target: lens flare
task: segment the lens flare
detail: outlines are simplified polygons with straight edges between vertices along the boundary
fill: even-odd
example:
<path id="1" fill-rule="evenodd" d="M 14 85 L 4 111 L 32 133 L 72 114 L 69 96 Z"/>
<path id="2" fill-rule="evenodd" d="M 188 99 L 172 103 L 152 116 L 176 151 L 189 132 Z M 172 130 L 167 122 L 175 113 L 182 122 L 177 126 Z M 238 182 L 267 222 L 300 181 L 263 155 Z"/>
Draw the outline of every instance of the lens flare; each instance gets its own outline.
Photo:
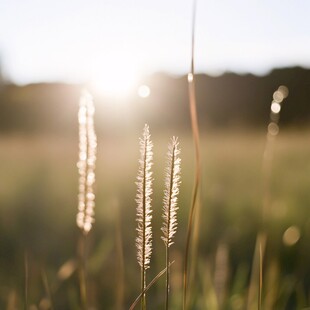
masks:
<path id="1" fill-rule="evenodd" d="M 146 98 L 150 96 L 151 90 L 150 92 L 150 87 L 146 85 L 141 85 L 138 89 L 138 93 L 139 97 L 144 98 Z"/>

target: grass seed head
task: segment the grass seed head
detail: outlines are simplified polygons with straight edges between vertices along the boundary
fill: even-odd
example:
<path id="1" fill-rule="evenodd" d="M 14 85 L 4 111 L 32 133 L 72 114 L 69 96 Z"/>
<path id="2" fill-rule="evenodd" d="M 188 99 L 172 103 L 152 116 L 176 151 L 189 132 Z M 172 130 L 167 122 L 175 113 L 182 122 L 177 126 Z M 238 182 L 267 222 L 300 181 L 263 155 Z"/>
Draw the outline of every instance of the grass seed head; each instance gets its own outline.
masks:
<path id="1" fill-rule="evenodd" d="M 93 186 L 95 182 L 95 168 L 97 145 L 97 139 L 94 127 L 94 113 L 95 111 L 92 96 L 86 91 L 84 91 L 81 96 L 80 101 L 80 105 L 78 114 L 79 128 L 79 160 L 77 164 L 79 175 L 79 177 L 78 211 L 76 221 L 79 228 L 86 234 L 90 231 L 94 222 L 94 215 L 95 199 L 94 188 Z"/>
<path id="2" fill-rule="evenodd" d="M 146 124 L 143 131 L 143 135 L 140 139 L 140 152 L 139 167 L 136 185 L 137 185 L 137 193 L 136 197 L 137 209 L 137 215 L 136 219 L 137 223 L 137 229 L 138 235 L 136 239 L 137 255 L 138 262 L 141 268 L 145 270 L 149 268 L 152 249 L 152 233 L 151 222 L 152 216 L 151 203 L 152 185 L 153 179 L 151 170 L 153 163 L 153 150 L 152 152 L 153 144 L 150 138 L 149 126 Z"/>

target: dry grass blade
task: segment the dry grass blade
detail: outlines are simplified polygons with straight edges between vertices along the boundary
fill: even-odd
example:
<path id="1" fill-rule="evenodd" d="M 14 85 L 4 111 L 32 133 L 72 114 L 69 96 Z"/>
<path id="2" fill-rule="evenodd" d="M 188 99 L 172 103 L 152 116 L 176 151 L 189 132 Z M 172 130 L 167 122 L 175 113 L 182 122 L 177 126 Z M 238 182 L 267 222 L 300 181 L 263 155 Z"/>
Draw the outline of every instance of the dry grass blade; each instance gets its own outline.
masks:
<path id="1" fill-rule="evenodd" d="M 192 47 L 191 66 L 191 70 L 188 75 L 189 95 L 189 101 L 190 109 L 191 121 L 193 136 L 195 147 L 195 160 L 196 166 L 195 173 L 195 177 L 192 200 L 189 217 L 187 233 L 185 255 L 184 261 L 183 284 L 183 309 L 187 308 L 186 307 L 187 300 L 188 270 L 188 266 L 190 247 L 191 237 L 193 229 L 195 210 L 198 203 L 198 195 L 201 178 L 200 148 L 199 130 L 197 113 L 196 106 L 195 78 L 194 60 L 195 42 L 195 33 L 196 11 L 196 0 L 194 0 L 193 5 L 192 30 Z"/>
<path id="2" fill-rule="evenodd" d="M 137 229 L 138 235 L 136 239 L 137 257 L 141 270 L 141 291 L 144 291 L 146 284 L 146 271 L 150 265 L 150 258 L 152 251 L 152 234 L 151 223 L 152 215 L 151 204 L 152 184 L 153 180 L 151 168 L 152 167 L 153 151 L 152 153 L 153 144 L 150 138 L 149 126 L 146 124 L 143 131 L 143 135 L 140 139 L 140 152 L 139 167 L 136 185 L 137 185 L 137 193 L 136 197 L 137 209 Z M 141 301 L 141 308 L 145 310 L 146 306 L 145 294 L 143 294 Z"/>
<path id="3" fill-rule="evenodd" d="M 152 286 L 167 270 L 167 267 L 164 269 L 155 276 L 152 280 L 145 288 L 136 299 L 130 307 L 129 310 L 133 310 L 136 306 L 142 297 Z M 170 267 L 174 262 L 174 261 L 170 263 L 168 267 Z"/>
<path id="4" fill-rule="evenodd" d="M 162 230 L 163 234 L 162 239 L 164 241 L 166 250 L 166 266 L 167 270 L 166 275 L 166 304 L 165 308 L 168 309 L 169 307 L 169 298 L 170 276 L 170 270 L 169 265 L 170 255 L 169 248 L 173 243 L 172 239 L 176 232 L 177 226 L 177 212 L 178 208 L 177 203 L 179 191 L 180 179 L 180 175 L 181 167 L 180 169 L 181 160 L 179 157 L 180 152 L 178 139 L 175 137 L 173 137 L 168 147 L 165 186 L 163 205 L 163 225 Z"/>

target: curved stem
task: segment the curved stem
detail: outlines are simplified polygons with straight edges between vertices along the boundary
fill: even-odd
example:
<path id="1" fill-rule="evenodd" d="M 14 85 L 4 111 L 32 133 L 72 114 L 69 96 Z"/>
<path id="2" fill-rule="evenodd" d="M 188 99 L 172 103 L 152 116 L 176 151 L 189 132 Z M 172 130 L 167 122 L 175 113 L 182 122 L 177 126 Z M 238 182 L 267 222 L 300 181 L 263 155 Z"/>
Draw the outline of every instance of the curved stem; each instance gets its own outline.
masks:
<path id="1" fill-rule="evenodd" d="M 186 244 L 184 264 L 183 281 L 183 310 L 186 309 L 187 297 L 188 275 L 188 266 L 190 246 L 191 238 L 193 227 L 194 218 L 198 197 L 201 175 L 200 150 L 200 143 L 198 121 L 196 106 L 195 78 L 194 58 L 195 38 L 195 32 L 196 10 L 196 0 L 194 0 L 193 5 L 192 30 L 192 47 L 191 66 L 191 70 L 188 76 L 189 96 L 189 100 L 191 121 L 193 137 L 195 146 L 195 161 L 196 165 L 195 174 L 195 180 L 192 199 L 187 232 Z"/>

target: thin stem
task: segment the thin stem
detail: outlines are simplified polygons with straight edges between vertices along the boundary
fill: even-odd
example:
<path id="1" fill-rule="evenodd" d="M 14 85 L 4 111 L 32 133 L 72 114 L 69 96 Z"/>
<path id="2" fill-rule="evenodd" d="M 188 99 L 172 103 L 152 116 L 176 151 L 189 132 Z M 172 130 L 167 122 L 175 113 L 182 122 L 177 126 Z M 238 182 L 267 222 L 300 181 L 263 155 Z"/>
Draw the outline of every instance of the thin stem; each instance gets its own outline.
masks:
<path id="1" fill-rule="evenodd" d="M 152 239 L 151 218 L 152 218 L 151 202 L 152 186 L 152 173 L 151 169 L 152 163 L 152 149 L 153 145 L 150 139 L 149 128 L 147 124 L 145 124 L 142 138 L 140 140 L 140 154 L 138 175 L 136 185 L 137 183 L 137 194 L 136 198 L 137 206 L 137 219 L 138 225 L 137 229 L 138 235 L 136 239 L 137 253 L 138 263 L 141 269 L 141 291 L 145 290 L 146 282 L 146 271 L 149 267 L 152 249 L 151 245 Z M 142 310 L 146 309 L 146 298 L 144 293 L 141 302 L 141 308 Z"/>
<path id="2" fill-rule="evenodd" d="M 143 233 L 142 252 L 143 254 L 141 272 L 141 292 L 143 292 L 145 288 L 146 284 L 146 280 L 145 261 L 145 254 L 146 248 L 145 250 L 146 244 L 146 222 L 145 224 L 146 218 L 146 179 L 147 167 L 146 163 L 147 151 L 147 140 L 145 144 L 144 157 L 144 168 L 143 189 Z M 141 304 L 141 310 L 145 310 L 146 308 L 146 298 L 145 294 L 142 295 Z"/>
<path id="3" fill-rule="evenodd" d="M 25 272 L 24 287 L 24 309 L 27 310 L 28 310 L 28 291 L 29 273 L 29 268 L 28 255 L 27 250 L 25 250 L 24 257 L 24 268 Z"/>
<path id="4" fill-rule="evenodd" d="M 145 289 L 145 271 L 141 266 L 141 295 L 142 293 L 141 300 L 141 309 L 144 310 L 146 309 L 146 304 L 145 291 L 144 293 Z"/>
<path id="5" fill-rule="evenodd" d="M 247 309 L 251 309 L 258 294 L 257 304 L 259 309 L 261 309 L 262 304 L 263 270 L 263 262 L 265 250 L 266 246 L 267 236 L 266 232 L 260 231 L 257 235 L 253 259 L 251 272 L 251 276 L 249 288 L 248 300 L 247 305 Z"/>
<path id="6" fill-rule="evenodd" d="M 88 308 L 88 301 L 87 280 L 87 248 L 86 250 L 87 242 L 87 238 L 86 234 L 82 233 L 80 236 L 79 248 L 80 266 L 80 289 L 81 299 L 82 309 L 87 310 Z"/>
<path id="7" fill-rule="evenodd" d="M 123 306 L 124 300 L 124 259 L 123 246 L 122 231 L 121 227 L 122 227 L 120 212 L 119 207 L 115 210 L 117 210 L 116 234 L 116 247 L 118 260 L 117 261 L 117 269 L 116 271 L 117 275 L 118 283 L 116 291 L 116 310 L 120 310 L 124 308 Z"/>
<path id="8" fill-rule="evenodd" d="M 193 5 L 192 30 L 192 42 L 191 71 L 188 76 L 189 94 L 189 99 L 190 111 L 192 130 L 195 147 L 195 162 L 196 166 L 195 173 L 195 180 L 193 189 L 193 193 L 188 224 L 186 243 L 185 256 L 184 262 L 183 283 L 183 309 L 186 309 L 187 296 L 188 276 L 188 266 L 190 246 L 191 238 L 193 227 L 194 218 L 198 197 L 201 175 L 200 150 L 200 143 L 198 121 L 196 106 L 195 79 L 194 57 L 195 43 L 195 32 L 196 10 L 196 0 L 194 0 Z"/>
<path id="9" fill-rule="evenodd" d="M 170 280 L 170 276 L 169 259 L 170 253 L 169 249 L 170 245 L 170 234 L 171 214 L 171 210 L 172 206 L 171 203 L 172 199 L 173 183 L 174 169 L 175 155 L 175 151 L 176 147 L 174 144 L 172 150 L 171 166 L 170 177 L 168 205 L 167 228 L 167 233 L 166 254 L 166 266 L 167 270 L 166 275 L 166 308 L 164 309 L 168 310 L 169 306 L 169 300 Z"/>
<path id="10" fill-rule="evenodd" d="M 140 300 L 141 299 L 142 299 L 143 294 L 145 294 L 159 278 L 166 272 L 167 268 L 165 268 L 155 276 L 152 280 L 145 288 L 136 299 L 130 307 L 129 310 L 133 310 Z M 168 267 L 170 267 L 174 262 L 174 261 L 170 263 Z"/>
<path id="11" fill-rule="evenodd" d="M 169 259 L 170 254 L 169 252 L 169 248 L 170 247 L 166 246 L 166 278 L 166 298 L 165 309 L 168 310 L 169 308 L 169 299 L 170 281 L 170 272 Z"/>
<path id="12" fill-rule="evenodd" d="M 278 125 L 279 119 L 279 111 L 274 111 L 272 107 L 275 102 L 276 101 L 272 101 L 271 108 L 270 121 L 270 125 L 273 124 L 271 128 L 275 127 L 277 129 L 276 133 L 271 130 L 269 125 L 267 133 L 266 142 L 263 159 L 262 168 L 263 194 L 263 198 L 261 219 L 261 223 L 262 227 L 261 237 L 259 240 L 259 271 L 258 304 L 258 309 L 260 310 L 262 307 L 263 276 L 264 259 L 264 255 L 266 246 L 267 238 L 267 233 L 265 225 L 268 218 L 270 206 L 271 182 L 272 165 L 274 149 L 276 137 L 279 129 Z M 281 104 L 283 100 L 286 96 L 282 93 L 283 97 L 277 104 Z"/>
<path id="13" fill-rule="evenodd" d="M 258 305 L 258 310 L 261 310 L 262 302 L 262 295 L 263 277 L 263 247 L 262 242 L 260 242 L 259 247 L 259 255 L 260 259 L 259 270 L 259 288 Z"/>

